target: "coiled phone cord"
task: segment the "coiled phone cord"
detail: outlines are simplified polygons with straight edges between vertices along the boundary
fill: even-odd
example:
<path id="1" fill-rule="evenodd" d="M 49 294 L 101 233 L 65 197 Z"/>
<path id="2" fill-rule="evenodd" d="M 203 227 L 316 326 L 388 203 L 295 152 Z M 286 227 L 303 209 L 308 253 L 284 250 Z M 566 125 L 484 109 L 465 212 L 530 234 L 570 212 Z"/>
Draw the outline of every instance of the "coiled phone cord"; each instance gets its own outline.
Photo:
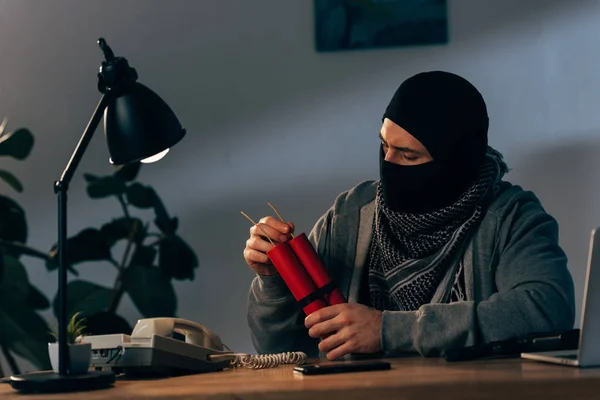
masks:
<path id="1" fill-rule="evenodd" d="M 277 354 L 253 355 L 242 353 L 211 354 L 209 357 L 212 361 L 220 358 L 228 359 L 234 357 L 231 361 L 231 367 L 236 368 L 264 369 L 277 367 L 283 364 L 304 364 L 307 359 L 307 355 L 302 352 L 285 352 Z"/>
<path id="2" fill-rule="evenodd" d="M 286 353 L 259 355 L 239 355 L 232 362 L 232 367 L 239 367 L 255 369 L 274 368 L 283 364 L 304 364 L 307 358 L 306 354 L 299 352 L 286 352 Z"/>

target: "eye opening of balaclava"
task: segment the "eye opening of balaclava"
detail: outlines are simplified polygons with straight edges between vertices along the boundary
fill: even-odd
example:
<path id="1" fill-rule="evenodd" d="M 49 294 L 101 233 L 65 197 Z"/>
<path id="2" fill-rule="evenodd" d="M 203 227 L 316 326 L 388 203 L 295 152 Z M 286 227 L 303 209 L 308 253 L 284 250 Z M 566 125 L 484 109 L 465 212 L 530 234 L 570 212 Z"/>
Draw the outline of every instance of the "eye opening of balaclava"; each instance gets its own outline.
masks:
<path id="1" fill-rule="evenodd" d="M 486 105 L 482 96 L 474 86 L 462 77 L 448 72 L 434 71 L 418 74 L 404 81 L 394 94 L 383 116 L 404 129 L 422 143 L 432 156 L 433 161 L 415 166 L 402 166 L 385 161 L 383 151 L 380 147 L 380 172 L 383 196 L 387 206 L 395 211 L 414 213 L 430 212 L 447 206 L 455 202 L 474 180 L 485 158 L 488 143 L 487 134 L 489 123 Z"/>

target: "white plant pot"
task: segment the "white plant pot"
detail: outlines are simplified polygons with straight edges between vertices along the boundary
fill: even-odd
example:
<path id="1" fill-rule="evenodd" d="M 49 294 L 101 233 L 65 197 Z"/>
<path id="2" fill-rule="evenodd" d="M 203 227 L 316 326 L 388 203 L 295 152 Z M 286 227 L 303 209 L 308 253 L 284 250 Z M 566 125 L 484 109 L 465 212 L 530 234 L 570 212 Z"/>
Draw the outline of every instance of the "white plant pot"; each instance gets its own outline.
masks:
<path id="1" fill-rule="evenodd" d="M 71 374 L 82 374 L 87 373 L 91 362 L 91 344 L 89 343 L 68 344 L 69 372 Z M 49 343 L 49 356 L 54 372 L 59 373 L 58 349 L 59 351 L 58 343 Z"/>

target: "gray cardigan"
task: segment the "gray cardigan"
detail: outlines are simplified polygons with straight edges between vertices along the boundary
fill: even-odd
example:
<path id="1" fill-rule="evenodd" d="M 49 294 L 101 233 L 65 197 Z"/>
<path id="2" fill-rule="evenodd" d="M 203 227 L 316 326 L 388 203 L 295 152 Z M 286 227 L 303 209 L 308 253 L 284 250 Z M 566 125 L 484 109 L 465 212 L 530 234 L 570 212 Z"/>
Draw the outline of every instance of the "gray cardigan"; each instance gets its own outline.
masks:
<path id="1" fill-rule="evenodd" d="M 461 262 L 464 269 L 466 300 L 448 304 L 447 300 L 452 286 L 455 269 L 449 269 L 430 304 L 423 305 L 416 311 L 383 311 L 381 331 L 382 349 L 385 354 L 416 352 L 424 356 L 441 355 L 447 349 L 504 339 L 529 333 L 568 329 L 573 327 L 575 314 L 573 281 L 567 267 L 567 257 L 558 244 L 558 223 L 544 211 L 535 194 L 503 181 L 493 200 L 454 268 Z M 363 270 L 368 252 L 375 206 L 376 182 L 367 181 L 338 196 L 334 204 L 318 221 L 310 233 L 309 238 L 326 265 L 331 276 L 350 302 L 358 302 Z M 304 323 L 305 316 L 280 276 L 257 276 L 253 280 L 249 291 L 247 317 L 254 346 L 260 354 L 290 351 L 303 351 L 311 357 L 319 356 L 318 341 L 308 336 Z"/>

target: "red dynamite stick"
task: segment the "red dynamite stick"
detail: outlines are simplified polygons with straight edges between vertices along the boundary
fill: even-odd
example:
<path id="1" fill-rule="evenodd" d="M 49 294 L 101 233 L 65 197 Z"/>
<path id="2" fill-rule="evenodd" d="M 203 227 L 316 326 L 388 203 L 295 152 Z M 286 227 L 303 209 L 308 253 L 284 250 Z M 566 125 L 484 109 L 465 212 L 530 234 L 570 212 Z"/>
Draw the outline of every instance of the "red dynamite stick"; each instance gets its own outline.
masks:
<path id="1" fill-rule="evenodd" d="M 315 292 L 317 288 L 290 247 L 287 243 L 281 243 L 266 253 L 288 287 L 297 301 L 298 301 Z M 323 300 L 318 299 L 303 307 L 305 314 L 308 315 L 328 305 Z"/>
<path id="2" fill-rule="evenodd" d="M 304 268 L 317 287 L 317 288 L 321 288 L 328 284 L 332 281 L 321 259 L 309 240 L 306 235 L 303 233 L 288 241 L 289 245 Z M 347 301 L 339 288 L 335 288 L 332 292 L 327 294 L 324 296 L 330 305 L 346 303 Z"/>

